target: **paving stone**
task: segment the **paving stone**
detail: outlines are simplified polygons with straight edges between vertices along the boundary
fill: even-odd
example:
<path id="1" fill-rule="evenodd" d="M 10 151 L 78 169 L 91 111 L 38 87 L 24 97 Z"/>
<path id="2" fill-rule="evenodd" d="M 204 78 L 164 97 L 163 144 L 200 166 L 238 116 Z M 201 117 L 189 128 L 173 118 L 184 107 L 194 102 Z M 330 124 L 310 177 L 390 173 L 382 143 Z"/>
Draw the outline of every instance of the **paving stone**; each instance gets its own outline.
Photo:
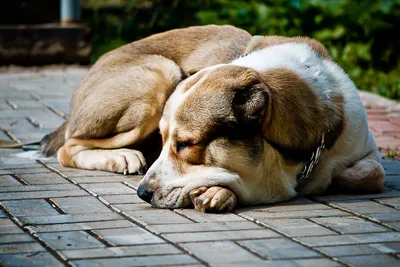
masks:
<path id="1" fill-rule="evenodd" d="M 113 244 L 118 245 L 132 245 L 147 244 L 160 243 L 164 243 L 165 241 L 156 236 L 149 232 L 139 227 L 132 227 L 128 228 L 110 229 L 98 230 L 94 230 L 94 232 L 105 239 Z"/>
<path id="2" fill-rule="evenodd" d="M 11 174 L 13 169 L 34 168 L 39 168 L 43 167 L 43 166 L 37 163 L 34 159 L 26 158 L 18 158 L 17 162 L 16 158 L 19 153 L 23 153 L 19 148 L 18 150 L 12 149 L 0 149 L 0 168 L 8 168 L 5 170 L 0 170 L 1 173 Z M 7 151 L 11 151 L 16 152 L 15 154 L 11 153 L 7 153 L 5 156 L 3 152 L 6 150 Z M 21 174 L 18 175 L 21 176 Z"/>
<path id="3" fill-rule="evenodd" d="M 400 212 L 396 211 L 395 212 L 387 213 L 376 213 L 368 214 L 368 217 L 378 220 L 382 222 L 387 222 L 400 221 Z"/>
<path id="4" fill-rule="evenodd" d="M 24 174 L 20 175 L 20 177 L 31 185 L 36 185 L 55 184 L 70 184 L 70 182 L 64 178 L 55 173 L 46 173 L 44 174 Z"/>
<path id="5" fill-rule="evenodd" d="M 157 266 L 174 265 L 172 266 L 187 264 L 198 263 L 198 261 L 188 255 L 167 255 L 163 256 L 155 256 L 133 257 L 120 258 L 104 259 L 82 260 L 76 260 L 72 262 L 78 267 L 88 267 L 95 266 L 93 267 L 114 266 L 122 267 L 129 266 Z"/>
<path id="6" fill-rule="evenodd" d="M 6 244 L 0 245 L 0 254 L 6 254 L 23 253 L 38 252 L 42 251 L 46 251 L 44 247 L 37 243 L 18 243 L 16 244 Z"/>
<path id="7" fill-rule="evenodd" d="M 75 249 L 91 248 L 104 247 L 104 244 L 99 241 L 87 233 L 83 231 L 69 231 L 65 232 L 45 233 L 38 233 L 39 237 L 49 244 L 53 248 L 58 250 Z"/>
<path id="8" fill-rule="evenodd" d="M 246 221 L 245 219 L 237 215 L 232 213 L 212 214 L 208 214 L 192 209 L 175 209 L 174 211 L 179 214 L 181 214 L 197 222 L 215 222 L 222 221 L 220 222 L 239 221 Z"/>
<path id="9" fill-rule="evenodd" d="M 384 188 L 382 193 L 368 194 L 337 194 L 329 195 L 313 196 L 314 199 L 321 201 L 328 201 L 326 202 L 336 201 L 341 200 L 339 201 L 356 200 L 375 199 L 379 198 L 380 199 L 390 197 L 400 197 L 400 191 L 387 188 Z"/>
<path id="10" fill-rule="evenodd" d="M 104 213 L 102 214 L 63 214 L 52 216 L 28 216 L 19 218 L 22 223 L 32 225 L 45 225 L 58 224 L 71 223 L 84 222 L 107 221 L 118 220 L 124 218 L 116 213 Z"/>
<path id="11" fill-rule="evenodd" d="M 268 260 L 260 262 L 251 262 L 229 263 L 220 263 L 212 266 L 225 267 L 237 267 L 248 266 L 273 267 L 277 266 L 282 267 L 322 267 L 320 266 L 327 267 L 337 267 L 342 265 L 334 261 L 324 258 L 315 258 L 311 259 L 307 259 L 289 260 L 282 260 L 276 261 Z"/>
<path id="12" fill-rule="evenodd" d="M 102 258 L 119 257 L 140 256 L 161 255 L 178 254 L 182 254 L 182 251 L 169 244 L 158 244 L 154 245 L 149 245 L 133 246 L 121 247 L 123 246 L 115 247 L 98 248 L 90 249 L 68 250 L 62 251 L 62 254 L 69 259 L 79 259 L 86 258 L 84 259 L 95 258 Z"/>
<path id="13" fill-rule="evenodd" d="M 41 191 L 25 192 L 21 192 L 13 193 L 15 192 L 7 193 L 0 193 L 0 200 L 15 200 L 32 199 L 53 198 L 58 197 L 79 196 L 88 196 L 89 194 L 83 190 L 79 189 L 81 190 L 69 190 L 47 191 Z"/>
<path id="14" fill-rule="evenodd" d="M 70 178 L 79 177 L 87 177 L 106 176 L 121 176 L 121 174 L 114 173 L 110 172 L 100 171 L 91 170 L 75 169 L 71 168 L 67 168 L 65 169 L 69 171 L 66 173 L 64 173 L 66 171 L 62 171 L 65 175 Z M 60 167 L 62 165 L 56 164 L 55 165 Z M 49 166 L 52 166 L 52 164 L 49 164 Z"/>
<path id="15" fill-rule="evenodd" d="M 267 219 L 292 218 L 296 218 L 319 217 L 342 216 L 350 215 L 349 214 L 339 210 L 330 208 L 332 209 L 309 210 L 301 210 L 285 211 L 283 208 L 281 211 L 271 212 L 265 211 L 267 212 L 259 211 L 260 210 L 253 211 L 249 211 L 241 212 L 238 214 L 261 220 Z"/>
<path id="16" fill-rule="evenodd" d="M 17 186 L 21 186 L 22 184 L 15 179 L 15 178 L 10 175 L 0 175 L 0 187 L 4 187 Z"/>
<path id="17" fill-rule="evenodd" d="M 121 183 L 93 183 L 91 184 L 79 184 L 83 187 L 99 195 L 104 195 L 123 194 L 136 194 L 135 190 Z"/>
<path id="18" fill-rule="evenodd" d="M 132 227 L 136 225 L 126 220 L 116 220 L 112 221 L 101 221 L 95 222 L 73 223 L 60 224 L 44 225 L 40 225 L 26 226 L 36 232 L 51 232 L 74 231 L 88 230 L 99 229 L 105 229 L 112 228 L 112 229 Z"/>
<path id="19" fill-rule="evenodd" d="M 375 121 L 371 123 L 370 122 L 369 126 L 376 131 L 380 132 L 385 134 L 386 133 L 400 132 L 400 127 L 388 122 L 382 121 Z"/>
<path id="20" fill-rule="evenodd" d="M 400 175 L 400 163 L 399 161 L 385 160 L 381 162 L 383 163 L 382 164 L 385 169 L 385 173 L 387 176 L 394 175 Z"/>
<path id="21" fill-rule="evenodd" d="M 24 168 L 13 168 L 0 170 L 0 174 L 15 174 L 19 175 L 26 174 L 34 174 L 54 173 L 49 170 L 41 165 L 37 165 L 42 167 Z"/>
<path id="22" fill-rule="evenodd" d="M 120 204 L 112 205 L 116 208 L 122 211 L 131 211 L 148 210 L 152 210 L 153 208 L 148 203 L 142 202 L 144 203 L 136 204 Z"/>
<path id="23" fill-rule="evenodd" d="M 265 213 L 266 212 L 274 213 L 279 212 L 297 211 L 314 210 L 332 210 L 329 206 L 318 203 L 315 202 L 303 197 L 298 197 L 293 200 L 281 203 L 267 205 L 254 207 L 247 207 L 234 210 L 236 213 L 255 212 Z"/>
<path id="24" fill-rule="evenodd" d="M 44 191 L 53 191 L 58 190 L 56 191 L 63 190 L 79 190 L 81 189 L 77 186 L 72 184 L 52 184 L 48 185 L 30 185 L 20 186 L 22 185 L 16 186 L 0 187 L 0 192 L 4 193 L 7 192 L 23 192 Z"/>
<path id="25" fill-rule="evenodd" d="M 391 253 L 395 253 L 400 252 L 400 242 L 395 242 L 393 243 L 384 243 L 366 244 L 356 245 L 358 244 L 339 246 L 317 247 L 315 249 L 333 257 L 347 256 L 356 255 L 367 255 L 374 254 Z"/>
<path id="26" fill-rule="evenodd" d="M 16 105 L 17 109 L 25 109 L 40 108 L 44 108 L 44 106 L 35 100 L 31 99 L 32 100 L 13 100 L 12 102 Z"/>
<path id="27" fill-rule="evenodd" d="M 49 203 L 42 199 L 36 199 L 34 200 L 18 200 L 6 201 L 2 201 L 3 203 L 11 213 L 15 216 L 21 216 L 44 215 L 55 215 L 59 214 Z"/>
<path id="28" fill-rule="evenodd" d="M 345 263 L 351 264 L 351 265 L 356 267 L 361 266 L 359 267 L 378 266 L 399 266 L 400 264 L 400 260 L 396 259 L 395 258 L 388 255 L 374 255 L 372 256 L 358 256 L 340 257 L 339 259 Z"/>
<path id="29" fill-rule="evenodd" d="M 23 233 L 23 230 L 20 228 L 9 219 L 7 218 L 0 218 L 0 234 L 10 234 L 19 233 Z"/>
<path id="30" fill-rule="evenodd" d="M 69 113 L 70 105 L 70 99 L 66 99 L 50 98 L 46 98 L 48 99 L 44 99 L 44 103 L 45 101 L 46 105 L 49 105 L 65 114 L 67 114 Z"/>
<path id="31" fill-rule="evenodd" d="M 59 124 L 57 125 L 61 125 L 63 123 L 64 119 L 58 116 L 49 110 L 45 108 L 34 108 L 36 109 L 24 110 L 3 110 L 0 114 L 0 118 L 3 119 L 7 118 L 20 119 L 24 119 L 29 116 L 40 118 L 46 118 L 47 123 L 48 122 L 54 122 Z"/>
<path id="32" fill-rule="evenodd" d="M 304 219 L 264 219 L 259 221 L 275 229 L 288 235 L 296 237 L 303 236 L 313 236 L 330 235 L 334 235 L 338 234 L 334 232 L 319 225 Z"/>
<path id="33" fill-rule="evenodd" d="M 100 176 L 80 177 L 74 177 L 73 180 L 78 183 L 80 184 L 87 183 L 111 183 L 126 182 L 130 183 L 131 182 L 138 182 L 135 180 L 139 180 L 139 182 L 141 178 L 136 178 L 136 179 L 131 177 L 120 175 L 116 176 Z"/>
<path id="34" fill-rule="evenodd" d="M 385 179 L 385 186 L 390 187 L 390 188 L 400 190 L 400 176 L 398 175 L 387 175 Z M 400 134 L 399 135 L 400 137 Z"/>
<path id="35" fill-rule="evenodd" d="M 390 231 L 389 229 L 368 221 L 366 221 L 357 217 L 330 217 L 326 218 L 312 218 L 312 220 L 329 228 L 338 231 L 343 234 L 359 233 L 380 232 L 385 232 Z"/>
<path id="36" fill-rule="evenodd" d="M 247 230 L 256 229 L 261 230 L 263 228 L 254 223 L 246 221 L 241 221 L 239 222 L 222 222 L 200 223 L 178 224 L 173 224 L 151 225 L 147 227 L 147 228 L 154 232 L 161 234 L 166 233 L 179 233 L 208 232 L 219 231 L 242 230 Z"/>
<path id="37" fill-rule="evenodd" d="M 338 201 L 330 202 L 333 204 L 344 208 L 360 214 L 381 213 L 391 213 L 396 212 L 396 210 L 392 208 L 383 205 L 372 201 L 366 200 L 352 200 L 348 201 Z"/>
<path id="38" fill-rule="evenodd" d="M 256 239 L 267 238 L 280 237 L 280 235 L 272 231 L 267 229 L 261 230 L 247 230 L 229 231 L 207 232 L 183 233 L 177 233 L 163 234 L 164 237 L 173 242 L 197 242 L 204 241 L 233 240 Z"/>
<path id="39" fill-rule="evenodd" d="M 33 242 L 34 240 L 31 236 L 25 233 L 21 234 L 4 234 L 0 235 L 0 244 L 19 243 L 29 242 Z"/>
<path id="40" fill-rule="evenodd" d="M 400 232 L 386 232 L 384 233 L 361 234 L 353 235 L 343 235 L 331 236 L 309 237 L 304 237 L 298 238 L 301 242 L 307 245 L 312 246 L 325 246 L 340 245 L 361 244 L 372 243 L 395 242 L 400 242 Z"/>
<path id="41" fill-rule="evenodd" d="M 5 110 L 12 110 L 11 106 L 10 106 L 5 102 L 0 102 L 0 111 Z M 1 137 L 1 132 L 0 134 L 0 139 Z M 3 138 L 2 138 L 3 140 L 5 139 Z"/>
<path id="42" fill-rule="evenodd" d="M 188 219 L 169 210 L 161 209 L 153 209 L 155 208 L 148 210 L 143 210 L 126 212 L 126 215 L 127 214 L 133 217 L 134 219 L 142 224 L 148 225 L 149 224 L 154 224 L 177 223 L 188 223 L 193 222 Z"/>
<path id="43" fill-rule="evenodd" d="M 273 239 L 259 240 L 254 240 L 238 241 L 239 244 L 247 248 L 257 254 L 270 259 L 284 259 L 299 258 L 320 257 L 321 255 L 312 250 L 286 238 L 281 238 L 277 239 Z"/>
<path id="44" fill-rule="evenodd" d="M 56 164 L 57 166 L 61 166 L 63 165 L 59 164 L 58 159 L 55 157 L 47 157 L 49 158 L 45 157 L 47 158 L 43 158 L 41 161 L 47 166 L 54 164 Z M 72 167 L 71 170 L 73 170 Z"/>
<path id="45" fill-rule="evenodd" d="M 51 159 L 53 158 L 42 159 L 47 164 L 45 165 L 60 172 L 64 175 L 67 176 L 73 173 L 74 172 L 78 172 L 81 171 L 75 168 L 71 168 L 62 166 L 57 160 L 55 162 L 47 160 Z"/>
<path id="46" fill-rule="evenodd" d="M 136 193 L 134 194 L 128 194 L 126 195 L 122 194 L 116 195 L 112 195 L 102 196 L 105 200 L 111 204 L 136 204 L 147 203 L 142 200 L 138 197 Z"/>
<path id="47" fill-rule="evenodd" d="M 94 197 L 89 196 L 87 197 L 75 197 L 55 198 L 51 199 L 57 204 L 68 214 L 73 214 L 96 213 L 100 213 L 113 212 L 109 208 L 102 203 L 96 198 Z"/>
<path id="48" fill-rule="evenodd" d="M 258 257 L 234 243 L 229 241 L 219 241 L 215 242 L 191 243 L 180 244 L 181 246 L 202 260 L 212 265 L 215 264 L 225 263 L 242 262 L 261 262 L 262 260 Z"/>
<path id="49" fill-rule="evenodd" d="M 17 134 L 30 133 L 34 133 L 38 131 L 43 131 L 43 129 L 33 127 L 35 126 L 29 122 L 26 118 L 31 116 L 28 115 L 18 120 L 18 122 L 11 125 L 6 126 L 5 128 L 9 131 L 15 136 Z"/>
<path id="50" fill-rule="evenodd" d="M 3 264 L 6 266 L 21 267 L 27 267 L 25 266 L 34 267 L 60 267 L 64 265 L 48 252 L 30 252 L 32 253 L 18 254 L 4 254 L 0 255 L 0 265 Z"/>
<path id="51" fill-rule="evenodd" d="M 36 167 L 36 161 L 35 161 L 32 159 L 26 159 L 24 158 L 18 159 L 18 162 L 15 161 L 15 158 L 11 158 L 3 156 L 0 156 L 0 175 L 9 174 L 13 174 L 12 169 L 2 169 L 5 168 L 14 168 L 12 167 L 25 168 Z M 1 148 L 0 150 L 1 152 Z"/>
<path id="52" fill-rule="evenodd" d="M 0 131 L 0 139 L 5 140 L 10 140 L 11 142 L 11 138 L 2 131 Z M 0 122 L 0 127 L 2 124 L 1 123 L 1 119 Z"/>
<path id="53" fill-rule="evenodd" d="M 390 227 L 394 227 L 397 231 L 400 231 L 400 222 L 385 222 L 386 224 L 392 226 Z"/>

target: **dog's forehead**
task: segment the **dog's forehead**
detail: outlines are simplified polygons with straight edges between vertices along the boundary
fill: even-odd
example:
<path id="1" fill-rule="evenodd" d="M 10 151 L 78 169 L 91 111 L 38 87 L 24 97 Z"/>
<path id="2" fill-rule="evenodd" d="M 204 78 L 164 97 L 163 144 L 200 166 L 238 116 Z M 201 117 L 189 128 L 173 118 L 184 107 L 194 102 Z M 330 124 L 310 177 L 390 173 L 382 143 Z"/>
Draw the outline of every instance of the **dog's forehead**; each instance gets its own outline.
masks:
<path id="1" fill-rule="evenodd" d="M 211 126 L 221 119 L 228 119 L 231 115 L 231 102 L 234 88 L 246 86 L 254 82 L 255 78 L 254 71 L 244 67 L 225 64 L 222 64 L 207 68 L 199 72 L 180 83 L 175 91 L 169 99 L 165 108 L 163 116 L 160 122 L 160 130 L 165 132 L 167 129 L 170 137 L 178 130 L 186 129 L 187 130 L 192 130 L 194 136 L 196 131 L 203 131 Z"/>

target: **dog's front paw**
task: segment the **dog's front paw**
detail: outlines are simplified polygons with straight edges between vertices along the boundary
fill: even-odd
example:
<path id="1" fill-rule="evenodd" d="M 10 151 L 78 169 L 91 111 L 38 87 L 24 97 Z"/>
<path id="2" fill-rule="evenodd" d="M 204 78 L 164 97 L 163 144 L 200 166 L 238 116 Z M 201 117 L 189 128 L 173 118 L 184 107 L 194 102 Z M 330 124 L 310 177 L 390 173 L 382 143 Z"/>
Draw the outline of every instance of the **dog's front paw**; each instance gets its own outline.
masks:
<path id="1" fill-rule="evenodd" d="M 190 196 L 195 209 L 205 212 L 215 213 L 224 212 L 228 212 L 233 210 L 237 203 L 237 198 L 234 192 L 229 189 L 223 187 L 215 186 L 210 187 L 202 187 L 195 189 L 190 192 Z"/>
<path id="2" fill-rule="evenodd" d="M 115 154 L 111 154 L 108 158 L 106 162 L 106 168 L 104 169 L 114 172 L 119 173 L 123 173 L 124 175 L 131 174 L 136 174 L 143 175 L 146 171 L 146 163 L 145 159 L 143 155 L 140 151 L 128 149 L 119 149 L 114 151 L 110 150 Z"/>

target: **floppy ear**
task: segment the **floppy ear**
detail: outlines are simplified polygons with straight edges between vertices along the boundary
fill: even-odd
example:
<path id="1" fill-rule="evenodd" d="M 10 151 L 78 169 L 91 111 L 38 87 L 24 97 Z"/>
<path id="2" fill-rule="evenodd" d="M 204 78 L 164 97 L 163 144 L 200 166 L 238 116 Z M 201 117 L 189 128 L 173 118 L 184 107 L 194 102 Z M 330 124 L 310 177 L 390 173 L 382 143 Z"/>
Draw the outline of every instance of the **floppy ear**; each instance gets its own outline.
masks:
<path id="1" fill-rule="evenodd" d="M 248 124 L 257 125 L 261 124 L 264 118 L 268 106 L 269 98 L 269 93 L 266 85 L 262 83 L 258 83 L 242 88 L 235 89 L 235 93 L 233 98 L 232 105 L 234 115 L 239 123 L 243 123 Z"/>

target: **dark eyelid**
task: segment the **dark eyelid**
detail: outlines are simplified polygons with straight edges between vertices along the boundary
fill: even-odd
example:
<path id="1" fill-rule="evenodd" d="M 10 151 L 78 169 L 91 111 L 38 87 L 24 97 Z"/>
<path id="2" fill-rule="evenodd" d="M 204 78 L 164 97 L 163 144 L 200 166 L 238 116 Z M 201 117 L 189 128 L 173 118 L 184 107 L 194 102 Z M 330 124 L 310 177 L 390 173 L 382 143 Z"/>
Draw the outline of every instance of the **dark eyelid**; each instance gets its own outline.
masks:
<path id="1" fill-rule="evenodd" d="M 188 147 L 195 145 L 196 144 L 192 141 L 185 141 L 181 142 L 177 142 L 176 147 L 177 152 L 179 152 L 183 150 Z"/>

